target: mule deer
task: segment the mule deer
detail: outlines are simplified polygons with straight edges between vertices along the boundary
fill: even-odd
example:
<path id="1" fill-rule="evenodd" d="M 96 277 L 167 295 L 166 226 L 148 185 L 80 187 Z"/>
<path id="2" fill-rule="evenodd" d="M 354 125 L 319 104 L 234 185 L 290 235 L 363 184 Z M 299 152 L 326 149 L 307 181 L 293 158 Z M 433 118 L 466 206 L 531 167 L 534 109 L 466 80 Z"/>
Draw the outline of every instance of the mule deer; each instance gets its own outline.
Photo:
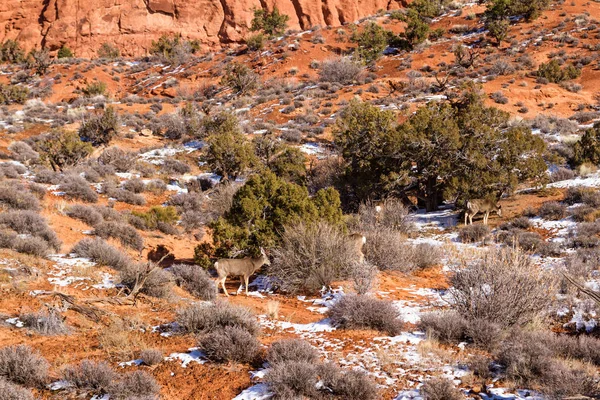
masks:
<path id="1" fill-rule="evenodd" d="M 365 256 L 362 250 L 364 245 L 366 242 L 366 238 L 363 234 L 359 233 L 353 233 L 348 236 L 350 242 L 355 251 L 357 258 L 358 263 L 360 264 L 364 263 Z"/>
<path id="2" fill-rule="evenodd" d="M 221 284 L 226 296 L 230 296 L 229 295 L 225 286 L 225 281 L 229 275 L 244 277 L 246 297 L 248 294 L 249 277 L 262 267 L 265 264 L 270 266 L 270 261 L 262 247 L 261 248 L 261 253 L 260 257 L 256 258 L 228 259 L 218 259 L 214 265 L 218 275 L 217 284 L 217 291 L 219 284 Z"/>
<path id="3" fill-rule="evenodd" d="M 502 215 L 502 207 L 497 201 L 493 201 L 488 199 L 474 199 L 467 202 L 465 212 L 465 225 L 467 225 L 467 217 L 470 224 L 472 224 L 473 217 L 479 213 L 484 213 L 483 222 L 486 226 L 487 225 L 490 212 L 496 212 L 498 216 Z"/>

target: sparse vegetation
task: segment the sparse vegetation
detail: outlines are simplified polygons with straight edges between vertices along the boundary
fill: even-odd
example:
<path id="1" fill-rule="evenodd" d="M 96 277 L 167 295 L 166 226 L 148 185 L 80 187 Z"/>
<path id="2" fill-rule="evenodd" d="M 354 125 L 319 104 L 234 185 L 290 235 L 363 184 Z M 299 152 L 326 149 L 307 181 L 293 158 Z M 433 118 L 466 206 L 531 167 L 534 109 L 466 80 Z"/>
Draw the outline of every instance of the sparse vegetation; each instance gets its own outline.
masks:
<path id="1" fill-rule="evenodd" d="M 342 329 L 374 329 L 388 334 L 394 336 L 400 333 L 403 325 L 399 310 L 396 309 L 391 302 L 385 301 L 363 296 L 349 294 L 344 296 L 329 309 L 328 315 L 334 325 Z"/>
<path id="2" fill-rule="evenodd" d="M 47 380 L 49 366 L 48 362 L 35 351 L 28 346 L 24 345 L 17 345 L 0 348 L 0 379 L 3 378 L 10 382 L 31 387 L 36 387 L 45 384 Z"/>

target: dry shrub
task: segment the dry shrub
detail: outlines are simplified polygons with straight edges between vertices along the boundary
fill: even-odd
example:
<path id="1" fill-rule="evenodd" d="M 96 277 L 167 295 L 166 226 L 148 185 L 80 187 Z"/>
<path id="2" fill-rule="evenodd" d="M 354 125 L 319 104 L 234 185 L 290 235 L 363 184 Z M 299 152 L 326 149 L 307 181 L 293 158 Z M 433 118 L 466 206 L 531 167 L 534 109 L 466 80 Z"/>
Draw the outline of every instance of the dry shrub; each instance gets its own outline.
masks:
<path id="1" fill-rule="evenodd" d="M 2 176 L 11 179 L 19 179 L 20 175 L 24 174 L 27 170 L 25 167 L 19 164 L 10 163 L 4 162 L 6 163 L 0 163 L 0 176 Z"/>
<path id="2" fill-rule="evenodd" d="M 34 397 L 31 391 L 22 387 L 12 383 L 0 377 L 0 395 L 2 400 L 34 400 Z"/>
<path id="3" fill-rule="evenodd" d="M 353 265 L 356 261 L 356 251 L 346 235 L 338 228 L 323 222 L 313 225 L 298 224 L 286 227 L 282 237 L 282 246 L 273 250 L 274 260 L 269 269 L 269 274 L 276 277 L 282 290 L 293 293 L 301 291 L 316 292 L 324 286 L 328 286 L 335 280 L 343 279 L 349 276 Z"/>
<path id="4" fill-rule="evenodd" d="M 377 386 L 365 373 L 358 371 L 345 371 L 332 364 L 311 363 L 303 361 L 287 361 L 276 364 L 268 370 L 264 380 L 273 394 L 273 399 L 298 399 L 302 398 L 313 399 L 350 399 L 375 400 L 378 396 Z M 320 381 L 321 385 L 317 385 Z"/>
<path id="5" fill-rule="evenodd" d="M 422 395 L 425 400 L 461 400 L 466 398 L 454 385 L 451 381 L 445 378 L 437 377 L 436 378 L 432 378 L 423 383 L 423 385 L 420 390 Z"/>
<path id="6" fill-rule="evenodd" d="M 468 323 L 461 315 L 454 311 L 438 311 L 434 312 L 429 312 L 421 315 L 420 326 L 422 330 L 426 331 L 429 336 L 434 338 L 440 342 L 448 344 L 455 344 L 463 340 L 466 334 Z"/>
<path id="7" fill-rule="evenodd" d="M 29 235 L 43 239 L 51 247 L 57 251 L 60 250 L 61 243 L 57 236 L 48 226 L 45 219 L 33 211 L 26 211 L 10 211 L 0 214 L 0 228 L 8 229 L 22 235 Z"/>
<path id="8" fill-rule="evenodd" d="M 127 152 L 117 147 L 111 147 L 104 150 L 102 154 L 99 156 L 98 161 L 101 164 L 112 166 L 118 172 L 127 172 L 135 164 L 135 160 L 137 156 L 136 153 L 131 152 Z"/>
<path id="9" fill-rule="evenodd" d="M 268 370 L 264 380 L 273 394 L 273 399 L 285 399 L 318 398 L 318 392 L 316 387 L 319 380 L 318 377 L 316 367 L 313 363 L 298 361 L 279 363 Z"/>
<path id="10" fill-rule="evenodd" d="M 349 294 L 344 296 L 329 309 L 328 315 L 334 326 L 344 329 L 371 329 L 381 331 L 393 336 L 397 335 L 402 331 L 403 323 L 399 310 L 389 301 L 379 300 L 371 297 Z"/>
<path id="11" fill-rule="evenodd" d="M 37 237 L 32 236 L 26 237 L 18 237 L 18 236 L 13 239 L 11 248 L 16 251 L 20 253 L 27 254 L 39 257 L 43 257 L 47 256 L 50 250 L 48 243 L 44 239 Z"/>
<path id="12" fill-rule="evenodd" d="M 349 84 L 358 79 L 363 70 L 362 66 L 348 58 L 341 58 L 337 59 L 325 60 L 319 64 L 319 79 L 324 82 L 345 84 Z"/>
<path id="13" fill-rule="evenodd" d="M 500 345 L 506 335 L 506 331 L 502 325 L 483 319 L 476 319 L 468 322 L 466 334 L 472 341 L 474 345 L 489 352 L 495 351 Z"/>
<path id="14" fill-rule="evenodd" d="M 120 283 L 131 291 L 139 285 L 139 292 L 153 297 L 162 298 L 166 298 L 170 296 L 173 282 L 173 275 L 167 271 L 152 263 L 147 264 L 137 263 L 131 263 L 124 269 L 120 271 Z"/>
<path id="15" fill-rule="evenodd" d="M 62 379 L 66 381 L 71 385 L 77 389 L 88 390 L 97 393 L 101 393 L 109 391 L 117 375 L 113 369 L 105 362 L 102 361 L 98 362 L 86 359 L 75 365 L 69 365 L 63 368 L 62 373 Z"/>
<path id="16" fill-rule="evenodd" d="M 377 266 L 366 262 L 361 264 L 355 263 L 352 269 L 351 275 L 353 283 L 353 288 L 357 294 L 362 295 L 369 293 L 376 286 L 377 280 L 377 273 L 378 271 Z"/>
<path id="17" fill-rule="evenodd" d="M 459 231 L 458 237 L 462 243 L 472 243 L 484 241 L 489 235 L 491 231 L 488 225 L 480 224 L 470 224 L 462 227 Z"/>
<path id="18" fill-rule="evenodd" d="M 178 175 L 176 174 L 182 175 L 190 172 L 191 168 L 185 163 L 171 158 L 166 158 L 160 166 L 160 170 L 165 174 L 172 175 Z"/>
<path id="19" fill-rule="evenodd" d="M 140 353 L 140 357 L 139 357 L 145 365 L 151 366 L 156 365 L 162 362 L 163 360 L 163 354 L 161 350 L 157 349 L 145 349 Z"/>
<path id="20" fill-rule="evenodd" d="M 426 243 L 419 243 L 411 247 L 411 263 L 415 269 L 423 269 L 432 267 L 440 264 L 441 262 L 443 253 L 440 247 L 438 246 Z"/>
<path id="21" fill-rule="evenodd" d="M 109 390 L 110 398 L 114 398 L 120 400 L 134 400 L 138 399 L 142 400 L 158 400 L 159 398 L 160 386 L 153 377 L 147 371 L 136 371 L 128 372 L 120 376 L 118 380 L 112 384 Z"/>
<path id="22" fill-rule="evenodd" d="M 212 331 L 200 337 L 198 345 L 208 359 L 217 362 L 227 362 L 229 361 L 241 363 L 252 363 L 256 358 L 259 352 L 260 346 L 260 342 L 250 333 L 246 330 L 238 327 L 231 326 L 227 326 L 222 329 Z"/>
<path id="23" fill-rule="evenodd" d="M 74 246 L 71 252 L 83 257 L 85 257 L 98 264 L 108 266 L 118 271 L 126 269 L 132 262 L 128 256 L 102 239 L 98 238 L 84 238 Z"/>
<path id="24" fill-rule="evenodd" d="M 176 264 L 171 267 L 171 271 L 175 277 L 176 284 L 182 287 L 196 297 L 202 300 L 211 301 L 216 298 L 217 289 L 214 282 L 203 268 L 195 265 Z"/>
<path id="25" fill-rule="evenodd" d="M 20 162 L 27 164 L 31 163 L 35 163 L 39 160 L 40 156 L 30 145 L 25 142 L 19 141 L 14 141 L 8 146 L 8 150 L 9 150 L 13 159 Z"/>
<path id="26" fill-rule="evenodd" d="M 469 320 L 483 319 L 505 326 L 509 326 L 529 321 L 540 313 L 549 305 L 551 298 L 552 284 L 548 277 L 525 255 L 517 251 L 505 249 L 490 251 L 481 259 L 469 265 L 457 270 L 450 280 L 452 287 L 450 293 L 453 299 L 455 308 L 462 316 Z"/>
<path id="27" fill-rule="evenodd" d="M 363 249 L 367 262 L 375 265 L 381 270 L 391 270 L 405 272 L 410 272 L 416 268 L 413 257 L 415 254 L 412 246 L 405 241 L 403 234 L 398 231 L 388 227 L 380 227 L 365 232 L 366 242 Z"/>
<path id="28" fill-rule="evenodd" d="M 64 322 L 64 318 L 56 312 L 37 312 L 35 313 L 29 313 L 21 314 L 19 317 L 26 327 L 44 335 L 59 335 L 66 334 L 70 331 L 68 327 Z"/>
<path id="29" fill-rule="evenodd" d="M 146 186 L 142 180 L 138 178 L 133 178 L 123 183 L 123 189 L 130 192 L 135 193 L 141 193 L 145 191 L 146 190 Z"/>
<path id="30" fill-rule="evenodd" d="M 141 331 L 141 326 L 134 324 L 129 320 L 119 318 L 116 316 L 111 319 L 109 324 L 99 330 L 98 337 L 98 343 L 103 351 L 112 356 L 119 356 L 125 358 L 134 358 L 139 348 L 146 348 Z"/>
<path id="31" fill-rule="evenodd" d="M 159 195 L 163 193 L 167 190 L 167 186 L 165 182 L 159 179 L 155 179 L 148 182 L 145 186 L 145 190 L 156 195 Z"/>
<path id="32" fill-rule="evenodd" d="M 571 187 L 567 189 L 564 201 L 570 205 L 581 203 L 591 207 L 600 207 L 600 191 L 591 188 L 581 187 Z"/>
<path id="33" fill-rule="evenodd" d="M 93 233 L 98 236 L 104 239 L 113 238 L 118 240 L 122 245 L 140 251 L 144 248 L 144 241 L 142 237 L 135 228 L 127 224 L 111 221 L 106 221 L 96 225 Z"/>
<path id="34" fill-rule="evenodd" d="M 415 231 L 415 226 L 410 216 L 408 208 L 399 200 L 391 198 L 385 200 L 378 205 L 370 201 L 360 205 L 358 214 L 361 231 L 368 231 L 375 230 L 382 227 L 389 228 L 405 235 L 408 235 Z M 379 211 L 376 210 L 378 206 Z"/>
<path id="35" fill-rule="evenodd" d="M 203 303 L 195 303 L 177 312 L 177 320 L 184 331 L 191 333 L 208 333 L 222 329 L 228 326 L 241 328 L 247 331 L 253 335 L 257 335 L 260 331 L 260 327 L 256 318 L 252 312 L 247 308 L 234 305 L 224 301 L 219 301 L 211 304 Z"/>
<path id="36" fill-rule="evenodd" d="M 297 362 L 305 362 L 314 364 L 319 361 L 319 355 L 316 349 L 306 341 L 299 339 L 284 339 L 273 343 L 267 353 L 266 359 L 271 366 L 280 363 L 288 362 L 292 361 Z"/>
<path id="37" fill-rule="evenodd" d="M 24 210 L 39 211 L 40 207 L 39 202 L 37 197 L 20 185 L 15 185 L 14 183 L 8 184 L 5 183 L 0 186 L 0 204 L 9 209 L 16 210 Z"/>
<path id="38" fill-rule="evenodd" d="M 570 239 L 569 243 L 572 247 L 579 248 L 592 248 L 600 246 L 600 240 L 597 235 L 600 234 L 600 223 L 596 222 L 592 222 L 590 223 L 579 223 L 574 230 L 569 233 Z"/>
<path id="39" fill-rule="evenodd" d="M 241 186 L 241 185 L 234 183 L 219 184 L 213 194 L 211 194 L 207 210 L 211 218 L 217 218 L 223 215 L 230 210 L 233 204 L 233 198 Z"/>
<path id="40" fill-rule="evenodd" d="M 200 212 L 202 211 L 203 195 L 199 193 L 179 193 L 169 198 L 168 205 L 176 207 L 177 211 L 181 214 L 189 211 Z"/>
<path id="41" fill-rule="evenodd" d="M 98 195 L 95 190 L 93 190 L 85 179 L 80 176 L 76 175 L 66 175 L 61 181 L 59 187 L 59 191 L 64 192 L 66 198 L 71 199 L 76 199 L 81 200 L 87 202 L 96 203 L 98 200 Z"/>
<path id="42" fill-rule="evenodd" d="M 145 205 L 146 201 L 143 195 L 134 193 L 124 189 L 119 188 L 112 182 L 107 182 L 102 185 L 102 192 L 108 196 L 117 200 L 118 201 L 134 205 Z"/>
<path id="43" fill-rule="evenodd" d="M 79 204 L 69 206 L 66 210 L 66 215 L 72 218 L 80 220 L 90 226 L 94 226 L 104 221 L 102 214 L 92 207 Z"/>
<path id="44" fill-rule="evenodd" d="M 539 216 L 545 219 L 552 220 L 560 220 L 564 218 L 566 214 L 566 206 L 558 202 L 553 201 L 543 203 L 540 207 L 538 211 Z"/>
<path id="45" fill-rule="evenodd" d="M 15 346 L 8 346 L 0 349 L 0 378 L 3 378 L 13 383 L 24 385 L 30 387 L 38 386 L 44 384 L 47 380 L 49 364 L 39 353 L 28 346 L 24 345 L 17 345 Z"/>
<path id="46" fill-rule="evenodd" d="M 34 178 L 34 181 L 38 183 L 49 184 L 59 184 L 62 177 L 59 173 L 48 169 L 41 169 L 37 170 Z"/>

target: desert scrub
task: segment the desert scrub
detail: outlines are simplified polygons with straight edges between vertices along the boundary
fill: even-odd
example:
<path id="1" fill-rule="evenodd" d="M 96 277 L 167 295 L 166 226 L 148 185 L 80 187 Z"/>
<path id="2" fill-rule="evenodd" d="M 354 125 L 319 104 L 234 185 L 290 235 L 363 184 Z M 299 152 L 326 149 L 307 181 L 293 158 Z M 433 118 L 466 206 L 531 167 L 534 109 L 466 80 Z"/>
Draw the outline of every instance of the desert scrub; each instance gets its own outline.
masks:
<path id="1" fill-rule="evenodd" d="M 201 336 L 198 343 L 199 347 L 210 361 L 225 362 L 229 361 L 241 363 L 250 363 L 254 361 L 259 353 L 260 343 L 254 336 L 245 329 L 233 326 L 228 326 L 208 333 Z"/>
<path id="2" fill-rule="evenodd" d="M 254 335 L 259 333 L 260 327 L 256 318 L 248 308 L 234 305 L 224 301 L 218 301 L 214 304 L 196 303 L 178 311 L 177 316 L 177 320 L 185 332 L 194 333 L 207 333 L 222 329 L 228 326 L 241 328 Z"/>
<path id="3" fill-rule="evenodd" d="M 47 380 L 49 364 L 38 352 L 25 345 L 18 345 L 16 346 L 8 346 L 0 349 L 0 377 L 17 384 L 33 387 L 44 384 Z"/>
<path id="4" fill-rule="evenodd" d="M 123 252 L 109 244 L 101 238 L 84 238 L 74 246 L 71 252 L 76 254 L 81 257 L 85 257 L 98 264 L 108 266 L 118 271 L 126 269 L 132 262 L 130 258 Z"/>
<path id="5" fill-rule="evenodd" d="M 389 301 L 379 300 L 371 297 L 349 294 L 344 296 L 329 309 L 328 315 L 333 325 L 342 329 L 371 329 L 386 333 L 392 336 L 398 335 L 402 331 L 403 323 L 399 310 Z"/>
<path id="6" fill-rule="evenodd" d="M 217 289 L 215 284 L 208 273 L 201 266 L 181 264 L 176 264 L 171 267 L 171 271 L 175 278 L 176 284 L 180 286 L 199 299 L 207 301 L 213 301 L 216 297 Z"/>

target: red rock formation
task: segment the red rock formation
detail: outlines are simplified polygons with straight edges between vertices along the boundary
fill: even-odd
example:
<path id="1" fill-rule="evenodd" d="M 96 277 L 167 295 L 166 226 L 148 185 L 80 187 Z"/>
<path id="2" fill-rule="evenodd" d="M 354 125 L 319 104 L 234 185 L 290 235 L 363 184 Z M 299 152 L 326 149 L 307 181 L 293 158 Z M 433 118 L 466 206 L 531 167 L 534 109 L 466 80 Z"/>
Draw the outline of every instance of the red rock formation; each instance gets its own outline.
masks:
<path id="1" fill-rule="evenodd" d="M 253 8 L 264 7 L 271 9 L 276 5 L 281 12 L 290 16 L 289 28 L 305 30 L 317 25 L 324 26 L 328 25 L 335 26 L 354 21 L 382 10 L 399 8 L 405 0 L 0 0 L 0 40 L 17 39 L 27 48 L 44 46 L 54 51 L 66 43 L 78 56 L 92 57 L 103 42 L 115 44 L 127 55 L 140 55 L 146 52 L 151 42 L 163 34 L 181 33 L 186 38 L 197 39 L 206 44 L 212 45 L 242 41 L 246 35 L 253 15 Z"/>

